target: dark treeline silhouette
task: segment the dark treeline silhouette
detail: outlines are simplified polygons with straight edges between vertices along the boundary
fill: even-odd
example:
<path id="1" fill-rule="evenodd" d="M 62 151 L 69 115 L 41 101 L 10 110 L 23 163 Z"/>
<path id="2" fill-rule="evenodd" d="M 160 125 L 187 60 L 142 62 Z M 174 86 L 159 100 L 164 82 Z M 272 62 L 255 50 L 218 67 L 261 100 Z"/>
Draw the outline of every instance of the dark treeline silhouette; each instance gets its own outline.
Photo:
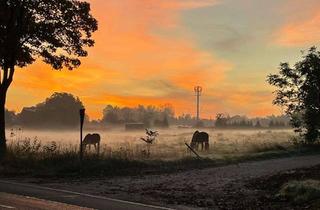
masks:
<path id="1" fill-rule="evenodd" d="M 271 116 L 265 117 L 249 118 L 246 116 L 234 115 L 236 116 L 231 116 L 227 114 L 220 114 L 222 113 L 216 115 L 215 126 L 217 128 L 233 128 L 235 129 L 242 128 L 289 128 L 290 126 L 290 118 L 287 116 Z"/>
<path id="2" fill-rule="evenodd" d="M 49 97 L 43 102 L 31 107 L 27 107 L 23 108 L 21 112 L 17 114 L 11 111 L 6 111 L 6 118 L 8 125 L 16 125 L 29 128 L 44 128 L 48 129 L 55 128 L 63 128 L 78 127 L 79 123 L 79 109 L 84 107 L 81 101 L 76 97 L 68 93 L 55 93 Z"/>
<path id="3" fill-rule="evenodd" d="M 31 107 L 24 107 L 20 113 L 16 113 L 13 111 L 6 110 L 5 115 L 8 126 L 20 126 L 26 128 L 55 129 L 56 128 L 62 129 L 75 128 L 79 126 L 79 110 L 85 107 L 79 98 L 69 93 L 54 93 L 44 101 Z M 117 125 L 121 126 L 127 123 L 143 123 L 147 127 L 160 127 L 167 128 L 174 119 L 174 110 L 168 105 L 160 107 L 139 105 L 136 107 L 122 107 L 107 105 L 103 111 L 103 115 L 101 120 L 95 120 L 89 121 L 88 115 L 86 118 L 86 125 L 92 128 L 97 127 L 95 128 Z"/>
<path id="4" fill-rule="evenodd" d="M 139 105 L 136 107 L 122 107 L 107 105 L 103 111 L 103 115 L 101 123 L 108 125 L 109 124 L 118 125 L 128 123 L 143 123 L 147 127 L 169 127 L 169 121 L 172 121 L 174 118 L 174 112 L 171 106 L 167 106 L 160 107 Z"/>
<path id="5" fill-rule="evenodd" d="M 6 120 L 8 126 L 20 126 L 26 128 L 55 129 L 62 129 L 77 128 L 79 125 L 79 109 L 84 108 L 83 104 L 79 98 L 69 93 L 55 93 L 42 102 L 30 107 L 24 107 L 20 113 L 6 110 L 5 114 Z M 102 112 L 102 119 L 89 121 L 88 115 L 85 118 L 87 128 L 103 128 L 113 126 L 123 126 L 128 123 L 136 123 L 143 124 L 145 128 L 152 127 L 167 128 L 171 125 L 179 126 L 181 128 L 189 128 L 199 124 L 196 118 L 188 114 L 183 114 L 179 116 L 175 116 L 174 110 L 170 105 L 166 105 L 158 107 L 149 105 L 150 106 L 139 105 L 135 107 L 122 107 L 107 105 Z M 232 116 L 225 114 L 217 114 L 216 119 L 202 119 L 200 124 L 204 127 L 211 127 L 232 129 L 265 128 L 284 128 L 289 127 L 289 118 L 285 116 L 274 116 L 255 118 L 250 118 L 238 115 Z"/>
<path id="6" fill-rule="evenodd" d="M 177 125 L 182 128 L 187 127 L 213 127 L 214 125 L 214 120 L 210 119 L 201 119 L 201 121 L 198 121 L 195 115 L 194 117 L 190 114 L 183 114 L 174 118 L 172 122 L 173 124 Z"/>

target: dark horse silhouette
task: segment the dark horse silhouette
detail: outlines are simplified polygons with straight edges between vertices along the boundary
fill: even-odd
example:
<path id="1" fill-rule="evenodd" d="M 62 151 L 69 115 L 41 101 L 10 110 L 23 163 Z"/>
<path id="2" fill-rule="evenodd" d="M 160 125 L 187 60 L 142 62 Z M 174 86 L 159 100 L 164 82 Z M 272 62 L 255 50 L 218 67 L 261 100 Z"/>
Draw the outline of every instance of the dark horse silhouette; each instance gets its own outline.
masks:
<path id="1" fill-rule="evenodd" d="M 87 145 L 89 146 L 89 151 L 91 146 L 91 145 L 95 145 L 94 146 L 99 155 L 100 145 L 100 140 L 101 138 L 99 134 L 95 133 L 91 134 L 87 134 L 84 139 L 83 142 L 84 149 L 86 149 Z"/>
<path id="2" fill-rule="evenodd" d="M 209 137 L 208 133 L 204 132 L 199 132 L 198 130 L 194 132 L 190 145 L 192 148 L 198 150 L 199 144 L 201 145 L 201 150 L 208 150 L 209 148 Z"/>

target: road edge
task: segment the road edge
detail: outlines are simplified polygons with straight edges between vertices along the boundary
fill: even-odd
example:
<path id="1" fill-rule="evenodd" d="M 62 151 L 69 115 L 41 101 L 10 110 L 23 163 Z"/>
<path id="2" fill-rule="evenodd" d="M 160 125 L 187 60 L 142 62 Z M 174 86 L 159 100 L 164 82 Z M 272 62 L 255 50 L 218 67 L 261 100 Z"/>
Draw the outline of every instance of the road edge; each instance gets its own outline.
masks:
<path id="1" fill-rule="evenodd" d="M 162 210 L 175 210 L 172 208 L 164 207 L 146 204 L 129 201 L 112 198 L 110 198 L 102 196 L 94 195 L 83 193 L 67 190 L 58 189 L 47 187 L 34 185 L 32 184 L 28 184 L 15 182 L 2 180 L 0 178 L 0 183 L 13 185 L 25 187 L 42 190 L 46 190 L 58 192 L 71 194 L 76 195 L 93 198 L 98 199 L 106 200 L 114 202 L 118 202 L 120 203 L 133 205 L 155 209 Z"/>

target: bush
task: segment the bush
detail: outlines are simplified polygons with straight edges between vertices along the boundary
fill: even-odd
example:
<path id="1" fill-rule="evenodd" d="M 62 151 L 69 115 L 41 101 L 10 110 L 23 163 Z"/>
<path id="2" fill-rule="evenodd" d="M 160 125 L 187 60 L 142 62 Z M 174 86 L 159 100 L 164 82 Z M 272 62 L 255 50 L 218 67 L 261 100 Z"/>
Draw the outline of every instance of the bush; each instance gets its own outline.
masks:
<path id="1" fill-rule="evenodd" d="M 315 199 L 319 199 L 320 197 L 320 181 L 316 180 L 307 180 L 303 181 L 291 181 L 283 185 L 278 195 L 284 197 L 295 203 L 303 203 L 308 202 Z"/>

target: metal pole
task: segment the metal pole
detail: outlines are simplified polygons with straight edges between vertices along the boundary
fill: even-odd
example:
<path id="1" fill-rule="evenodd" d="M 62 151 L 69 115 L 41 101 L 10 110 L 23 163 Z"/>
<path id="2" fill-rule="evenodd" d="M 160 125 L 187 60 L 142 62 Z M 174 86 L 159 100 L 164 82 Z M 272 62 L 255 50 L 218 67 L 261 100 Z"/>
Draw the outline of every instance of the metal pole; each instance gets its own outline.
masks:
<path id="1" fill-rule="evenodd" d="M 84 160 L 83 159 L 83 145 L 82 141 L 83 137 L 83 125 L 85 114 L 85 109 L 80 109 L 80 161 Z"/>
<path id="2" fill-rule="evenodd" d="M 202 87 L 200 86 L 195 86 L 194 89 L 197 99 L 197 108 L 196 112 L 197 110 L 196 119 L 198 123 L 200 119 L 200 98 L 202 90 Z"/>
<path id="3" fill-rule="evenodd" d="M 199 100 L 200 96 L 199 95 L 199 91 L 197 94 L 197 121 L 199 121 Z"/>

